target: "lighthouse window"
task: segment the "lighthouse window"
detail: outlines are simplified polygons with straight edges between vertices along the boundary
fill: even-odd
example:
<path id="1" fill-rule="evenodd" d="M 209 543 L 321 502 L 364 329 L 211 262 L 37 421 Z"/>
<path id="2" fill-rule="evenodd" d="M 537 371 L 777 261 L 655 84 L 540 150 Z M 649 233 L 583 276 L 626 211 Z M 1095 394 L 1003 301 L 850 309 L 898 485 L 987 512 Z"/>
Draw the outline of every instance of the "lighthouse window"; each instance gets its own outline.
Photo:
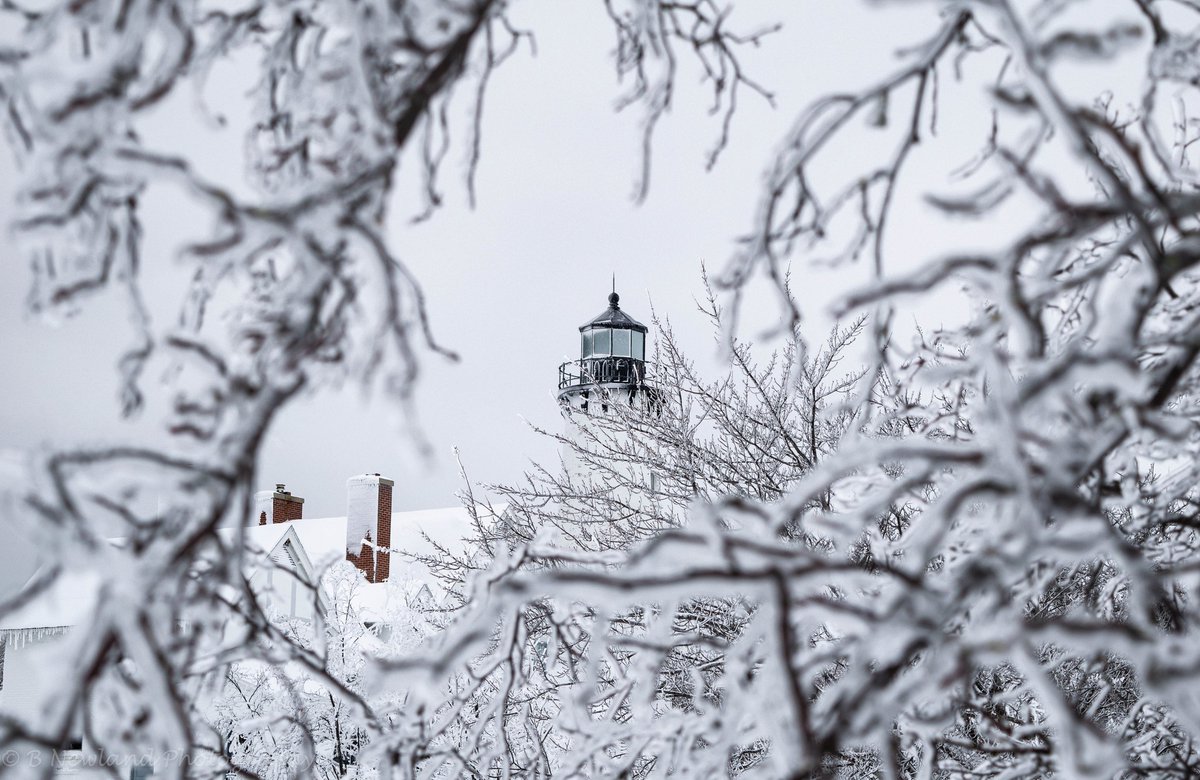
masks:
<path id="1" fill-rule="evenodd" d="M 592 353 L 592 331 L 586 331 L 581 334 L 582 339 L 581 350 L 581 357 L 589 357 Z"/>
<path id="2" fill-rule="evenodd" d="M 602 356 L 611 354 L 611 331 L 607 329 L 593 331 L 593 354 Z"/>
<path id="3" fill-rule="evenodd" d="M 630 331 L 626 330 L 612 330 L 613 347 L 612 351 L 613 355 L 626 357 L 630 356 Z"/>
<path id="4" fill-rule="evenodd" d="M 645 355 L 644 334 L 635 330 L 632 334 L 632 357 L 638 360 L 645 360 Z"/>

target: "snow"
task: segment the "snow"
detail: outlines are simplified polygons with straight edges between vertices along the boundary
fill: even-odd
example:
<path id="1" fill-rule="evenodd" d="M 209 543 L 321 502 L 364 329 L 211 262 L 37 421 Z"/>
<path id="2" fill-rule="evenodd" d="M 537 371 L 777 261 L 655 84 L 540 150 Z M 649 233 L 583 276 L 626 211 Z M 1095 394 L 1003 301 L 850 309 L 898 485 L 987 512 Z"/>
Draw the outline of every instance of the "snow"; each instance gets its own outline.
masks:
<path id="1" fill-rule="evenodd" d="M 392 513 L 391 548 L 393 552 L 391 568 L 393 578 L 428 579 L 428 568 L 408 558 L 436 553 L 435 544 L 455 553 L 463 552 L 472 529 L 472 521 L 468 511 L 461 506 Z M 246 544 L 266 552 L 272 551 L 289 529 L 294 529 L 305 551 L 317 571 L 345 558 L 346 541 L 350 536 L 349 521 L 346 516 L 307 518 L 284 523 L 246 527 L 245 532 Z M 502 513 L 502 507 L 496 511 Z"/>
<path id="2" fill-rule="evenodd" d="M 377 518 L 379 507 L 381 478 L 377 475 L 365 474 L 349 478 L 347 482 L 347 512 L 345 534 L 343 538 L 345 552 L 356 555 L 361 553 L 363 540 L 369 537 L 374 541 L 378 541 Z"/>
<path id="3" fill-rule="evenodd" d="M 60 629 L 77 624 L 93 612 L 97 604 L 102 577 L 90 568 L 77 571 L 63 572 L 40 594 L 19 607 L 0 616 L 0 635 L 7 640 L 34 629 Z M 40 574 L 35 574 L 32 581 L 36 581 Z"/>
<path id="4" fill-rule="evenodd" d="M 346 537 L 346 517 L 341 517 L 299 519 L 283 523 L 247 527 L 244 532 L 247 547 L 269 553 L 280 543 L 289 530 L 294 531 L 305 553 L 316 571 L 320 571 L 332 564 L 344 559 L 344 541 Z"/>
<path id="5" fill-rule="evenodd" d="M 392 513 L 392 544 L 391 583 L 365 584 L 359 590 L 363 608 L 368 612 L 382 617 L 396 598 L 416 598 L 424 587 L 437 591 L 427 566 L 408 557 L 435 554 L 435 544 L 455 554 L 464 552 L 473 521 L 465 507 L 458 506 Z M 17 609 L 0 616 L 0 636 L 14 640 L 34 629 L 61 630 L 81 622 L 94 611 L 103 577 L 91 570 L 65 571 L 42 593 Z M 249 566 L 252 570 L 282 542 L 289 531 L 294 533 L 314 572 L 319 573 L 345 558 L 348 519 L 342 516 L 301 519 L 278 524 L 251 525 L 244 528 L 245 545 L 254 555 Z M 232 528 L 221 531 L 227 540 L 234 533 Z M 504 511 L 501 505 L 496 510 L 499 515 Z M 112 539 L 115 545 L 123 540 Z"/>
<path id="6" fill-rule="evenodd" d="M 422 535 L 426 535 L 434 542 L 453 551 L 461 551 L 464 547 L 464 540 L 470 536 L 472 523 L 469 512 L 463 506 L 396 513 L 392 515 L 392 548 L 413 554 L 433 554 L 434 548 Z M 503 513 L 503 505 L 496 509 L 498 515 Z"/>

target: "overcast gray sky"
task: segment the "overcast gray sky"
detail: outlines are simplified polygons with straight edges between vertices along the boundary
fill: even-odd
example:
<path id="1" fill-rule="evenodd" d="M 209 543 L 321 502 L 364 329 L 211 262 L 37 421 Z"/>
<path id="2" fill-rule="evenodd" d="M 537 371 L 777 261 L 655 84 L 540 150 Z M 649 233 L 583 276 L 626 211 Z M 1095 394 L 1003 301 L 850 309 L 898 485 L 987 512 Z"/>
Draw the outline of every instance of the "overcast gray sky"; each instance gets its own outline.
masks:
<path id="1" fill-rule="evenodd" d="M 685 69 L 676 88 L 676 103 L 655 137 L 650 197 L 639 207 L 630 200 L 638 170 L 640 113 L 613 113 L 618 87 L 611 55 L 616 41 L 599 0 L 517 0 L 511 16 L 537 35 L 537 57 L 525 50 L 495 74 L 487 99 L 476 209 L 467 208 L 461 131 L 442 179 L 446 202 L 430 221 L 408 224 L 419 204 L 402 190 L 390 232 L 394 248 L 414 269 L 426 292 L 436 335 L 464 358 L 456 366 L 427 355 L 417 397 L 419 418 L 435 453 L 424 462 L 388 422 L 386 403 L 355 388 L 316 393 L 297 402 L 278 420 L 265 445 L 261 471 L 263 488 L 280 481 L 306 499 L 305 516 L 344 515 L 346 477 L 375 470 L 395 479 L 397 510 L 451 505 L 461 484 L 450 451 L 457 445 L 474 482 L 515 482 L 530 461 L 555 458 L 555 447 L 530 431 L 525 421 L 556 428 L 560 423 L 554 398 L 557 364 L 578 354 L 577 326 L 603 309 L 613 274 L 626 311 L 648 323 L 652 307 L 672 320 L 683 340 L 700 359 L 715 354 L 710 332 L 695 310 L 701 261 L 719 269 L 731 254 L 735 237 L 747 229 L 769 155 L 801 108 L 825 91 L 858 87 L 881 74 L 897 48 L 921 38 L 936 24 L 926 7 L 864 11 L 868 4 L 843 0 L 737 1 L 731 24 L 749 27 L 777 18 L 786 26 L 743 57 L 751 73 L 777 95 L 777 108 L 743 93 L 729 148 L 714 171 L 705 173 L 704 160 L 720 129 L 707 112 L 709 95 Z M 0 448 L 11 454 L 77 442 L 98 443 L 151 433 L 119 420 L 114 362 L 130 333 L 119 299 L 98 298 L 75 317 L 54 325 L 27 317 L 23 306 L 31 276 L 7 237 L 0 245 L 7 273 L 0 297 Z M 145 201 L 147 286 L 156 316 L 168 316 L 178 308 L 183 274 L 172 253 L 181 236 L 207 227 L 187 224 L 187 205 L 166 194 Z M 189 96 L 168 102 L 150 122 L 146 142 L 153 147 L 154 133 L 194 133 L 200 158 L 242 148 L 236 121 L 223 131 L 200 119 Z M 861 269 L 805 269 L 798 273 L 797 289 L 814 326 L 824 329 L 831 292 L 863 277 Z M 0 589 L 20 581 L 33 559 L 18 545 L 0 546 Z M 7 212 L 13 195 L 13 160 L 6 150 L 0 154 L 0 203 Z M 236 76 L 217 70 L 203 95 L 216 106 L 224 89 L 236 89 Z M 926 243 L 919 230 L 902 219 L 896 226 L 897 240 Z"/>

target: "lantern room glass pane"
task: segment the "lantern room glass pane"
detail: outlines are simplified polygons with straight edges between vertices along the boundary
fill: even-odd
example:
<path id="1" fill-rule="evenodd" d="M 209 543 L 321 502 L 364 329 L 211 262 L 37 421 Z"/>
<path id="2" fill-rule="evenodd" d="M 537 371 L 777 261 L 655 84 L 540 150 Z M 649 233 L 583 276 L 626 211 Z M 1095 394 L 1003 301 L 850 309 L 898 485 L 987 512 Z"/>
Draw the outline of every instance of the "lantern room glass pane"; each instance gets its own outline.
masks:
<path id="1" fill-rule="evenodd" d="M 593 354 L 599 356 L 605 356 L 611 354 L 611 330 L 607 329 L 593 330 Z"/>
<path id="2" fill-rule="evenodd" d="M 630 330 L 612 330 L 613 346 L 613 355 L 626 357 L 630 356 Z"/>
<path id="3" fill-rule="evenodd" d="M 592 331 L 586 331 L 581 334 L 581 358 L 586 358 L 590 356 L 592 352 Z"/>
<path id="4" fill-rule="evenodd" d="M 644 340 L 645 334 L 635 330 L 632 334 L 632 356 L 638 360 L 645 360 L 645 349 Z"/>

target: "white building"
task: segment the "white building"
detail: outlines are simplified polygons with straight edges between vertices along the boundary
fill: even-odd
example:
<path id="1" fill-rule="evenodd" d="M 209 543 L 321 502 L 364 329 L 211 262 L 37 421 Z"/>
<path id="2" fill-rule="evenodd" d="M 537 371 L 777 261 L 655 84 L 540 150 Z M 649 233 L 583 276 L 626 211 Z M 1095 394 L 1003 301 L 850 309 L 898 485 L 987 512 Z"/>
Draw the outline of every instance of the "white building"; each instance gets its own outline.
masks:
<path id="1" fill-rule="evenodd" d="M 449 550 L 461 549 L 471 530 L 472 517 L 464 506 L 405 512 L 391 512 L 392 482 L 376 473 L 351 477 L 347 484 L 347 515 L 338 517 L 303 518 L 303 499 L 286 491 L 284 484 L 256 495 L 255 523 L 243 528 L 247 581 L 266 612 L 279 620 L 312 620 L 314 585 L 328 566 L 346 559 L 362 573 L 361 585 L 354 589 L 355 609 L 367 623 L 383 622 L 399 601 L 433 603 L 441 596 L 435 580 L 423 564 L 412 558 L 435 553 L 435 544 Z M 0 716 L 35 723 L 59 692 L 58 678 L 64 665 L 70 663 L 74 626 L 85 625 L 98 606 L 102 585 L 99 573 L 86 569 L 79 572 L 63 572 L 39 595 L 0 618 Z M 86 756 L 81 727 L 57 754 L 38 758 L 56 764 L 56 776 L 113 777 L 108 771 L 82 766 Z M 120 774 L 134 778 L 147 776 L 144 769 L 131 767 Z M 222 529 L 223 540 L 233 541 L 237 528 Z M 326 596 L 316 587 L 319 608 L 327 606 Z"/>
<path id="2" fill-rule="evenodd" d="M 313 608 L 327 609 L 329 600 L 317 585 L 328 567 L 345 559 L 361 573 L 362 581 L 354 590 L 355 611 L 365 623 L 386 623 L 394 607 L 437 601 L 442 595 L 431 572 L 416 558 L 435 555 L 438 550 L 461 551 L 472 534 L 473 517 L 463 506 L 421 511 L 392 512 L 393 482 L 377 473 L 353 476 L 347 482 L 347 515 L 338 517 L 304 518 L 302 498 L 289 492 L 284 484 L 256 494 L 253 515 L 243 529 L 228 528 L 219 533 L 227 544 L 242 533 L 247 581 L 264 610 L 278 622 L 313 620 Z M 38 723 L 62 687 L 57 676 L 70 660 L 74 626 L 84 626 L 97 608 L 103 580 L 93 569 L 63 573 L 33 599 L 0 617 L 0 717 Z M 647 380 L 647 327 L 621 310 L 614 290 L 603 313 L 580 326 L 581 358 L 559 366 L 558 398 L 570 431 L 582 432 L 590 419 L 609 414 L 615 404 L 641 405 L 662 403 L 659 391 Z M 87 752 L 80 727 L 56 758 L 56 776 L 113 776 L 113 772 L 79 766 Z M 131 778 L 148 777 L 149 769 L 134 767 L 120 773 Z M 480 518 L 485 524 L 496 520 L 495 516 Z M 500 516 L 504 506 L 491 510 Z"/>

